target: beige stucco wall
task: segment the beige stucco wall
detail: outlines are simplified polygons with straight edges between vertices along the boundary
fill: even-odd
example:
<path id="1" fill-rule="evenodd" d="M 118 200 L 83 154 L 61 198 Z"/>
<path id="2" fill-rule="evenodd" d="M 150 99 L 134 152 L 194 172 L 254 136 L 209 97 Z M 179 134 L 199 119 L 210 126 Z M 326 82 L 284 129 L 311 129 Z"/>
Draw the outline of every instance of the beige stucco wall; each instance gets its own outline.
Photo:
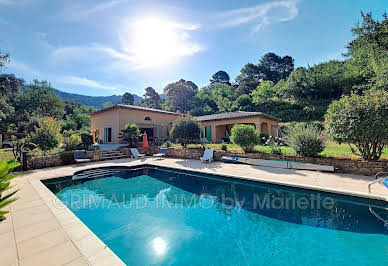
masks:
<path id="1" fill-rule="evenodd" d="M 211 126 L 211 133 L 212 141 L 216 142 L 220 140 L 225 134 L 225 126 L 223 125 L 246 124 L 255 125 L 256 129 L 261 133 L 265 133 L 270 135 L 270 136 L 274 135 L 271 130 L 271 126 L 275 126 L 276 130 L 275 136 L 277 136 L 278 127 L 278 123 L 277 121 L 260 117 L 253 117 L 249 118 L 234 119 L 226 120 L 220 120 L 200 122 L 202 127 Z M 261 123 L 260 125 L 256 123 Z"/>
<path id="2" fill-rule="evenodd" d="M 115 108 L 99 113 L 95 113 L 91 115 L 91 131 L 99 130 L 99 139 L 103 139 L 104 127 L 112 127 L 112 136 L 113 144 L 119 144 L 120 142 L 118 135 L 122 128 L 129 123 L 134 123 L 140 128 L 154 128 L 154 136 L 167 136 L 167 131 L 169 128 L 169 124 L 173 122 L 183 115 L 137 110 L 120 108 Z M 236 119 L 200 122 L 202 128 L 211 125 L 211 130 L 212 142 L 220 141 L 221 138 L 225 136 L 225 125 L 229 125 L 230 128 L 235 124 L 247 124 L 254 125 L 259 132 L 273 135 L 272 133 L 271 126 L 275 126 L 277 133 L 278 125 L 277 121 L 259 117 Z M 151 121 L 144 120 L 146 117 L 150 117 Z"/>
<path id="3" fill-rule="evenodd" d="M 91 115 L 91 131 L 99 130 L 99 138 L 103 140 L 103 132 L 105 127 L 112 127 L 112 139 L 114 144 L 119 144 L 120 142 L 118 135 L 121 130 L 126 124 L 130 123 L 134 123 L 140 128 L 156 128 L 158 134 L 166 135 L 168 125 L 174 121 L 182 115 L 174 114 L 163 113 L 119 108 L 115 108 L 104 112 L 96 113 Z M 152 119 L 150 121 L 144 120 L 146 116 Z"/>

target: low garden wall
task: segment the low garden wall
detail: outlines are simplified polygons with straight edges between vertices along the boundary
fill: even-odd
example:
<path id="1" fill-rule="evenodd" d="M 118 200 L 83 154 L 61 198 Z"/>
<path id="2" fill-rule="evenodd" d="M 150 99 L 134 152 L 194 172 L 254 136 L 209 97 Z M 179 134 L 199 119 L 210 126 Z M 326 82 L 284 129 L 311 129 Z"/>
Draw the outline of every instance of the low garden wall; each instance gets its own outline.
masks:
<path id="1" fill-rule="evenodd" d="M 157 146 L 151 146 L 146 150 L 145 150 L 139 147 L 139 148 L 136 149 L 142 154 L 146 154 L 147 156 L 151 156 L 159 152 L 159 147 Z M 127 157 L 131 157 L 131 155 L 130 148 L 124 147 L 120 148 L 119 148 Z"/>
<path id="2" fill-rule="evenodd" d="M 28 167 L 31 169 L 36 169 L 49 167 L 62 166 L 64 165 L 75 164 L 73 152 L 69 151 L 70 152 L 65 152 L 61 154 L 43 156 L 39 157 L 35 157 L 28 160 Z M 98 161 L 102 160 L 102 152 L 98 150 L 99 151 L 87 151 L 85 152 L 85 156 L 86 158 L 91 160 L 92 161 Z"/>
<path id="3" fill-rule="evenodd" d="M 28 167 L 31 169 L 37 169 L 49 167 L 53 167 L 66 165 L 75 164 L 74 158 L 73 151 L 67 151 L 69 152 L 64 152 L 60 154 L 43 156 L 39 157 L 35 157 L 28 160 Z M 94 161 L 99 161 L 103 160 L 103 155 L 101 150 L 94 151 L 85 151 L 85 157 L 93 162 Z M 145 150 L 138 148 L 139 153 L 145 154 L 149 156 L 159 152 L 159 146 L 152 146 L 148 148 L 150 149 Z M 120 149 L 127 157 L 131 157 L 130 148 L 125 147 Z"/>
<path id="4" fill-rule="evenodd" d="M 220 161 L 222 156 L 235 156 L 235 155 L 248 158 L 271 160 L 280 160 L 295 161 L 307 163 L 332 165 L 336 168 L 336 172 L 366 175 L 374 175 L 379 172 L 384 171 L 388 171 L 388 161 L 369 162 L 361 160 L 344 159 L 328 157 L 307 157 L 295 156 L 277 155 L 265 153 L 236 153 L 225 151 L 214 151 L 214 160 Z M 189 149 L 169 148 L 166 153 L 166 156 L 170 157 L 188 159 L 199 159 L 203 155 L 204 149 Z"/>

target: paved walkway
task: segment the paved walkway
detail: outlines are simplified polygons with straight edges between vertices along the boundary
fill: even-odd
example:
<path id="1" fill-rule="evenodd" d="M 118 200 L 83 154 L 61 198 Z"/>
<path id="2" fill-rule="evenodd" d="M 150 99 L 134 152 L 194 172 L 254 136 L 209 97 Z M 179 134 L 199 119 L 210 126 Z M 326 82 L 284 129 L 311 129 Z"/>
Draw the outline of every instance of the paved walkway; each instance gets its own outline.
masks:
<path id="1" fill-rule="evenodd" d="M 79 166 L 75 165 L 37 170 L 27 172 L 13 182 L 14 189 L 20 189 L 17 195 L 19 199 L 8 208 L 10 212 L 6 220 L 0 223 L 0 251 L 1 265 L 122 265 L 122 261 L 100 240 L 68 209 L 57 201 L 55 197 L 39 180 L 71 175 L 77 171 L 95 167 L 112 166 L 128 166 L 145 164 L 150 164 L 241 178 L 300 187 L 313 188 L 321 190 L 381 199 L 388 201 L 388 190 L 379 185 L 374 186 L 373 195 L 367 194 L 367 185 L 374 177 L 340 174 L 335 174 L 244 165 L 226 164 L 220 162 L 202 163 L 197 160 L 171 159 L 156 160 L 148 158 L 139 160 L 127 159 L 111 161 L 96 162 Z"/>

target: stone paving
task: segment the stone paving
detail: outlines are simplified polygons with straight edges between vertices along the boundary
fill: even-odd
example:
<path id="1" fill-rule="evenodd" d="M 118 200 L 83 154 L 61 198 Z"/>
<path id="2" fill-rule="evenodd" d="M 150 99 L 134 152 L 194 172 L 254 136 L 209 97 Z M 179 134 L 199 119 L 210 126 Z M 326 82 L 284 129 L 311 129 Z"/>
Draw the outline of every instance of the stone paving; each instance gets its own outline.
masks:
<path id="1" fill-rule="evenodd" d="M 373 188 L 373 194 L 368 194 L 367 189 L 368 182 L 372 181 L 373 177 L 364 176 L 303 171 L 245 165 L 225 164 L 220 162 L 202 163 L 197 160 L 174 159 L 166 158 L 162 160 L 155 160 L 149 158 L 138 160 L 126 159 L 111 161 L 97 162 L 81 165 L 74 165 L 36 170 L 27 172 L 13 182 L 13 189 L 20 189 L 16 195 L 20 198 L 9 206 L 10 213 L 6 215 L 7 220 L 0 222 L 0 249 L 1 265 L 123 265 L 122 261 L 67 208 L 42 184 L 39 180 L 71 175 L 77 171 L 90 168 L 110 166 L 129 166 L 145 164 L 149 164 L 222 175 L 231 177 L 314 189 L 388 201 L 388 190 L 378 184 Z"/>

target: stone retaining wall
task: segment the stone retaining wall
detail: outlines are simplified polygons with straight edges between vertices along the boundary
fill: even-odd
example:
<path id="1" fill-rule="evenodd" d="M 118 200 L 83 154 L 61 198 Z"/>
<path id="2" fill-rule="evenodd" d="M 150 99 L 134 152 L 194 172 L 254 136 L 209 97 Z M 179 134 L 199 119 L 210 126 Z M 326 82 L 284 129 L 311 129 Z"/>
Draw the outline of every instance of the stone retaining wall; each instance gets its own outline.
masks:
<path id="1" fill-rule="evenodd" d="M 294 161 L 317 164 L 323 164 L 335 166 L 336 172 L 366 175 L 374 175 L 379 172 L 384 171 L 388 171 L 388 161 L 369 162 L 361 160 L 344 159 L 328 157 L 307 157 L 295 156 L 277 155 L 265 153 L 236 153 L 225 151 L 214 151 L 214 160 L 220 161 L 222 156 L 233 156 L 237 155 L 242 157 L 269 160 L 281 160 Z M 199 159 L 203 155 L 204 149 L 189 149 L 169 148 L 166 153 L 166 156 L 170 157 L 188 159 Z"/>
<path id="2" fill-rule="evenodd" d="M 159 147 L 157 146 L 150 146 L 149 149 L 145 150 L 141 148 L 137 148 L 139 152 L 139 153 L 144 154 L 148 155 L 146 156 L 151 156 L 159 152 Z M 124 147 L 123 148 L 119 148 L 126 156 L 131 157 L 131 155 L 130 148 Z"/>
<path id="3" fill-rule="evenodd" d="M 65 161 L 59 154 L 54 155 L 50 155 L 38 157 L 34 157 L 34 158 L 28 160 L 28 167 L 32 169 L 40 168 L 53 167 L 58 166 L 67 165 L 75 163 L 72 152 L 68 152 L 68 157 Z M 102 160 L 102 152 L 98 150 L 99 151 L 87 151 L 85 152 L 85 156 L 86 158 L 91 160 L 92 161 L 98 161 Z"/>
<path id="4" fill-rule="evenodd" d="M 58 154 L 54 155 L 50 155 L 38 157 L 33 158 L 28 160 L 28 167 L 31 169 L 51 167 L 62 166 L 64 165 L 75 164 L 73 157 L 73 152 L 65 152 L 67 157 L 65 159 Z M 100 149 L 95 151 L 85 151 L 85 157 L 93 161 L 99 161 L 103 160 L 102 152 Z M 159 146 L 151 146 L 148 150 L 144 150 L 140 148 L 138 148 L 139 153 L 142 153 L 151 156 L 154 154 L 159 152 Z M 130 148 L 125 147 L 120 149 L 127 157 L 131 157 Z"/>

